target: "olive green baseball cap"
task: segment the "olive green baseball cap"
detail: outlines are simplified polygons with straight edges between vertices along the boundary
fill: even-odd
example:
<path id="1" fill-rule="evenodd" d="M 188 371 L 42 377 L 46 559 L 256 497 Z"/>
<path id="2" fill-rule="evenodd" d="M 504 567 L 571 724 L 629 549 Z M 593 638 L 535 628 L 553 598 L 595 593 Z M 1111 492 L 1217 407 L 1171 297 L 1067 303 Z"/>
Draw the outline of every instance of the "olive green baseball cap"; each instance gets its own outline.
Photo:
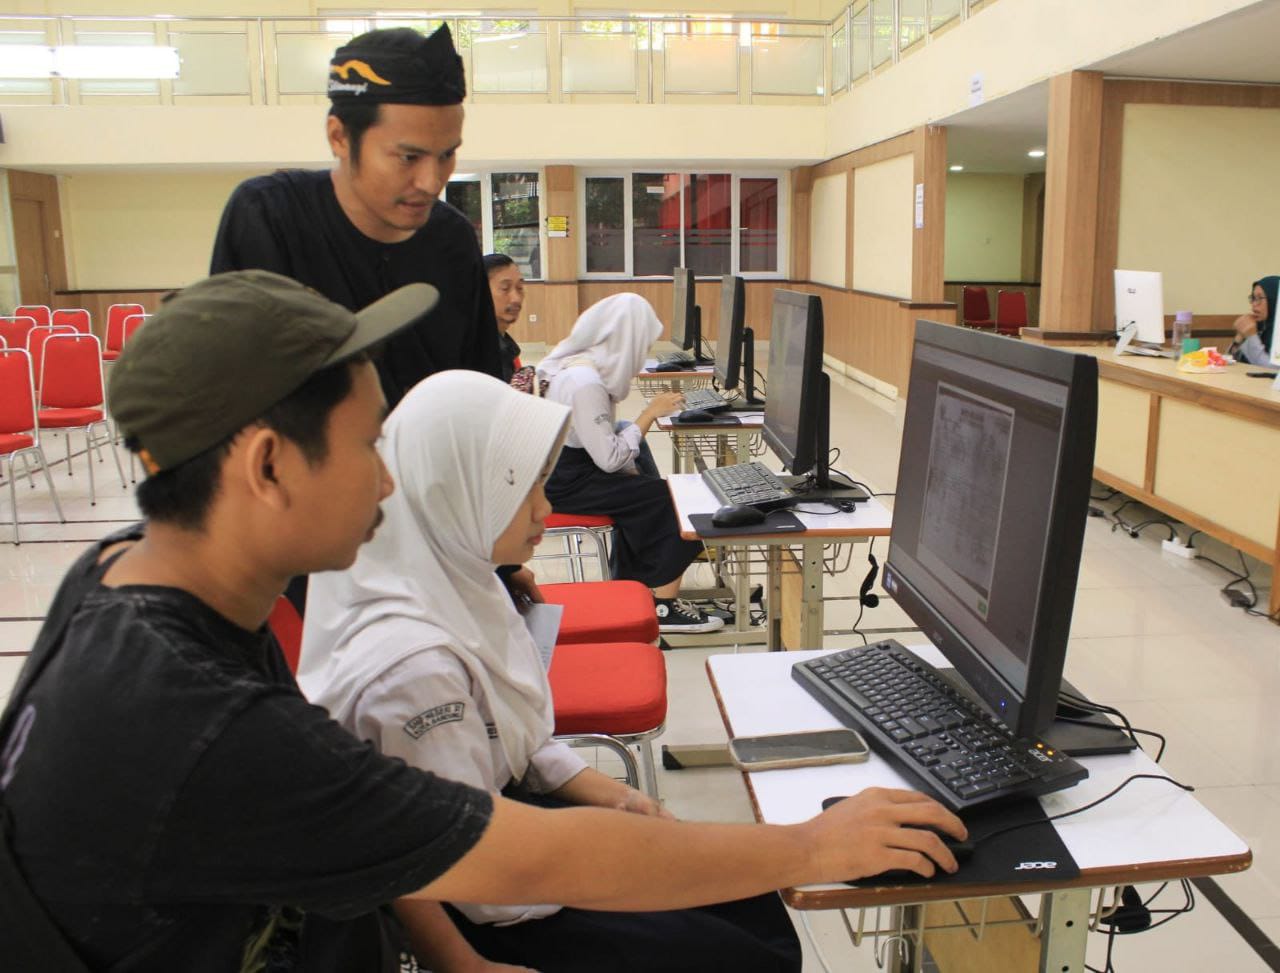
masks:
<path id="1" fill-rule="evenodd" d="M 422 282 L 404 286 L 355 314 L 290 278 L 258 269 L 217 274 L 178 291 L 133 336 L 110 371 L 108 394 L 110 410 L 123 434 L 138 439 L 140 456 L 149 474 L 174 468 L 226 439 L 303 385 L 311 376 L 329 366 L 350 359 L 417 320 L 438 302 L 438 290 Z"/>

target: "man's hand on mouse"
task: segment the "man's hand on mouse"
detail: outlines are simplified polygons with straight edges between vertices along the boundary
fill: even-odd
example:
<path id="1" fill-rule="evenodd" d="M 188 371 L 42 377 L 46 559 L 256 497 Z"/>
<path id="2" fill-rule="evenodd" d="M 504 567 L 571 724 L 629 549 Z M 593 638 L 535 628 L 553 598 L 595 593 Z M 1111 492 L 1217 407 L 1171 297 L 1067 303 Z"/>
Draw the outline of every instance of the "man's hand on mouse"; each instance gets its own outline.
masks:
<path id="1" fill-rule="evenodd" d="M 914 791 L 880 788 L 870 788 L 837 803 L 800 827 L 808 829 L 815 861 L 822 881 L 846 881 L 894 870 L 909 870 L 927 878 L 933 876 L 939 867 L 950 874 L 959 868 L 955 858 L 938 836 L 923 828 L 936 827 L 959 840 L 967 839 L 967 831 L 962 821 L 933 799 Z"/>

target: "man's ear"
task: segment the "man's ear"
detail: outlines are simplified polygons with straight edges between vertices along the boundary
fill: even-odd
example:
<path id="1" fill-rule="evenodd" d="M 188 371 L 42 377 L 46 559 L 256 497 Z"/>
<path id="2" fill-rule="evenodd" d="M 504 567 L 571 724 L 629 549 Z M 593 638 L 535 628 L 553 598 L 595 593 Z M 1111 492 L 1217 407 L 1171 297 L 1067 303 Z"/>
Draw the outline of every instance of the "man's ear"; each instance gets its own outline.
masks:
<path id="1" fill-rule="evenodd" d="M 326 135 L 332 154 L 341 161 L 349 161 L 349 154 L 350 144 L 345 126 L 339 118 L 329 114 L 326 118 Z"/>
<path id="2" fill-rule="evenodd" d="M 264 426 L 255 428 L 249 432 L 243 446 L 239 465 L 247 492 L 255 499 L 278 511 L 287 509 L 289 502 L 289 491 L 282 477 L 282 454 L 286 443 L 277 431 Z"/>

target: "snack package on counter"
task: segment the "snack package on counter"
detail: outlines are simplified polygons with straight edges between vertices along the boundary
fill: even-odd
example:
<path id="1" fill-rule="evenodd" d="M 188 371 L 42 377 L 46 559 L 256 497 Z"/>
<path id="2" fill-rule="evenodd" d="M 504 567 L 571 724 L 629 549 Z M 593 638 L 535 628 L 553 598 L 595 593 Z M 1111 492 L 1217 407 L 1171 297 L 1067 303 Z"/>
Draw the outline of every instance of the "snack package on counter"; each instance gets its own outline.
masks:
<path id="1" fill-rule="evenodd" d="M 1177 370 L 1181 372 L 1192 373 L 1209 373 L 1226 371 L 1231 361 L 1214 348 L 1210 347 L 1183 354 L 1178 361 Z"/>

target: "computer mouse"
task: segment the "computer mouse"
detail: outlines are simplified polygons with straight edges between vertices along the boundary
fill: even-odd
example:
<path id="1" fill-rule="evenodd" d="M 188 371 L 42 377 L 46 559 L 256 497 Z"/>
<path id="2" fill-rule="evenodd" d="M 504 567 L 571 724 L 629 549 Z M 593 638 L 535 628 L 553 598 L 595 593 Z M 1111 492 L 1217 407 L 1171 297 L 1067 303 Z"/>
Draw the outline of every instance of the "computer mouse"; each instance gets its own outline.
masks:
<path id="1" fill-rule="evenodd" d="M 720 507 L 712 517 L 712 526 L 729 528 L 755 525 L 764 522 L 766 518 L 766 513 L 757 507 L 746 505 L 731 505 Z"/>
<path id="2" fill-rule="evenodd" d="M 963 867 L 973 857 L 977 843 L 972 837 L 962 840 L 956 838 L 937 828 L 930 826 L 917 826 L 922 830 L 931 831 L 941 839 L 944 845 L 951 851 L 959 866 Z M 892 869 L 881 873 L 853 880 L 854 885 L 879 884 L 931 881 L 915 871 L 904 869 Z M 844 797 L 826 798 L 822 803 L 823 811 L 845 798 Z M 939 870 L 935 878 L 944 877 L 949 873 Z M 904 825 L 904 827 L 918 827 L 911 825 Z"/>
<path id="3" fill-rule="evenodd" d="M 679 372 L 691 370 L 691 366 L 678 362 L 660 362 L 649 371 L 654 372 Z"/>
<path id="4" fill-rule="evenodd" d="M 712 413 L 704 410 L 694 409 L 681 412 L 674 416 L 674 421 L 685 423 L 707 423 L 715 421 L 716 416 Z"/>

